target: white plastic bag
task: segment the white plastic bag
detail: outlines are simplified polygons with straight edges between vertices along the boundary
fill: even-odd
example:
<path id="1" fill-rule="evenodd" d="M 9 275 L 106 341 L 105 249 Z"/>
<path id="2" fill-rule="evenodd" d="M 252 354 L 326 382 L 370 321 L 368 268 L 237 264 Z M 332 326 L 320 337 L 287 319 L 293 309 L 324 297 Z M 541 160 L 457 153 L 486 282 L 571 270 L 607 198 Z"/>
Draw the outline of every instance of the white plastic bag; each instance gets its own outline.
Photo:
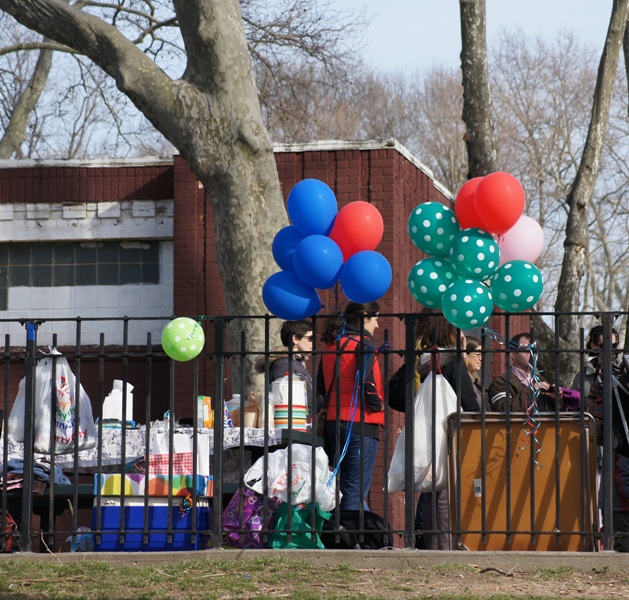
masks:
<path id="1" fill-rule="evenodd" d="M 446 417 L 457 410 L 457 400 L 455 392 L 443 375 L 430 372 L 418 391 L 414 404 L 414 428 L 413 479 L 416 491 L 421 492 L 439 491 L 447 487 L 447 456 Z M 405 490 L 405 429 L 403 429 L 397 440 L 388 475 L 388 491 L 396 491 Z M 432 422 L 436 422 L 435 433 L 435 484 L 433 489 Z M 432 392 L 433 380 L 436 387 L 435 413 L 433 418 Z"/>
<path id="2" fill-rule="evenodd" d="M 35 385 L 33 413 L 34 417 L 34 448 L 36 452 L 47 454 L 60 454 L 73 452 L 77 438 L 80 450 L 96 447 L 97 441 L 97 434 L 94 422 L 90 399 L 81 385 L 79 391 L 79 423 L 76 427 L 76 380 L 66 359 L 53 349 L 56 358 L 54 392 L 53 391 L 53 360 L 52 355 L 40 360 L 35 370 Z M 25 388 L 25 377 L 20 382 L 18 392 L 8 420 L 8 431 L 10 438 L 17 442 L 24 442 Z M 54 444 L 51 438 L 51 410 L 55 411 Z"/>
<path id="3" fill-rule="evenodd" d="M 312 446 L 299 444 L 292 444 L 292 466 L 290 470 L 291 484 L 291 505 L 310 503 L 313 497 L 312 490 L 314 484 L 314 498 L 322 510 L 328 512 L 334 509 L 336 502 L 334 481 L 330 482 L 331 476 L 327 454 L 320 446 L 315 449 L 315 477 L 311 478 L 312 456 Z M 264 491 L 264 457 L 259 458 L 245 475 L 244 480 L 245 485 L 260 494 L 268 493 L 270 497 L 275 497 L 288 504 L 288 448 L 283 448 L 268 454 L 268 488 Z"/>

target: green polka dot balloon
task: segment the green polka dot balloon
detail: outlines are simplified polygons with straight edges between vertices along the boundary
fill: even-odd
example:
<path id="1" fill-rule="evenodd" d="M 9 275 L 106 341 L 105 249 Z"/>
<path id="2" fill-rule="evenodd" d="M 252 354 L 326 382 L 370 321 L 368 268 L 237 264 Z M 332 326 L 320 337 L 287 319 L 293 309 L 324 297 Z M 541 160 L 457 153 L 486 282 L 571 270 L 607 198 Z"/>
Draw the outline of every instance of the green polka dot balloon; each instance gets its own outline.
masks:
<path id="1" fill-rule="evenodd" d="M 413 210 L 408 220 L 408 230 L 412 241 L 420 250 L 429 255 L 437 257 L 447 258 L 450 250 L 450 244 L 454 236 L 459 232 L 460 228 L 454 212 L 443 204 L 436 202 L 428 202 L 419 205 Z"/>
<path id="2" fill-rule="evenodd" d="M 449 257 L 453 267 L 459 278 L 470 278 L 483 281 L 491 277 L 499 266 L 500 253 L 498 244 L 489 232 L 477 228 L 468 228 L 460 231 L 453 239 L 451 243 Z"/>
<path id="3" fill-rule="evenodd" d="M 532 307 L 540 298 L 544 288 L 542 274 L 537 267 L 529 262 L 521 260 L 514 260 L 506 263 L 497 269 L 492 279 L 491 288 L 496 306 L 507 312 L 520 312 Z"/>
<path id="4" fill-rule="evenodd" d="M 453 283 L 445 292 L 442 301 L 442 310 L 445 318 L 453 325 L 461 329 L 471 329 L 482 326 L 491 316 L 493 309 L 492 294 L 487 286 L 477 280 L 467 279 L 461 279 Z"/>
<path id="5" fill-rule="evenodd" d="M 422 260 L 413 266 L 409 273 L 408 280 L 409 289 L 414 298 L 421 304 L 427 307 L 440 309 L 443 295 L 446 290 L 456 279 L 454 272 L 448 260 L 440 258 L 431 257 Z"/>
<path id="6" fill-rule="evenodd" d="M 193 319 L 186 317 L 180 317 L 169 322 L 163 330 L 161 340 L 162 346 L 167 355 L 174 360 L 183 362 L 191 360 L 197 357 L 203 349 L 205 341 L 205 336 L 201 324 Z"/>

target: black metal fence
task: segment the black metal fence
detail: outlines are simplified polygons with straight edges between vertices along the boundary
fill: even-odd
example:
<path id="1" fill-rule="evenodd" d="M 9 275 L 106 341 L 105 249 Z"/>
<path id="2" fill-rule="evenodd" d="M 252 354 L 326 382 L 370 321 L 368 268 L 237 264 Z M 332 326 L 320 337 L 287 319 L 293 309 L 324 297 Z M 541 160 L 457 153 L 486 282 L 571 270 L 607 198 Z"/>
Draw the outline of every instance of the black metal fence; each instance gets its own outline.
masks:
<path id="1" fill-rule="evenodd" d="M 574 410 L 539 413 L 533 405 L 527 413 L 511 412 L 508 399 L 505 413 L 492 412 L 483 401 L 473 413 L 462 409 L 461 378 L 469 376 L 463 367 L 455 371 L 455 410 L 443 423 L 436 419 L 416 426 L 415 375 L 420 355 L 462 360 L 464 346 L 422 352 L 416 348 L 415 330 L 422 314 L 382 315 L 377 360 L 384 385 L 384 416 L 370 490 L 363 490 L 372 470 L 365 462 L 372 433 L 365 418 L 365 385 L 357 385 L 357 480 L 369 503 L 351 511 L 334 510 L 326 522 L 317 510 L 323 493 L 340 503 L 341 474 L 337 468 L 326 474 L 323 488 L 316 485 L 317 451 L 308 454 L 305 497 L 277 523 L 278 508 L 270 475 L 273 452 L 286 452 L 286 465 L 294 465 L 297 445 L 342 448 L 342 419 L 330 421 L 334 434 L 317 431 L 314 419 L 299 431 L 290 410 L 286 428 L 246 427 L 247 393 L 243 368 L 253 356 L 265 362 L 258 410 L 269 419 L 273 405 L 269 373 L 277 342 L 268 338 L 270 318 L 265 316 L 267 335 L 262 348 L 250 348 L 242 335 L 240 348 L 230 350 L 226 330 L 238 326 L 238 318 L 202 318 L 207 344 L 199 357 L 185 364 L 170 360 L 153 338 L 156 323 L 166 324 L 168 319 L 19 320 L 23 333 L 5 336 L 3 359 L 1 518 L 8 532 L 7 512 L 17 520 L 18 531 L 3 541 L 22 551 L 83 549 L 140 551 L 216 548 L 227 546 L 323 547 L 317 535 L 322 534 L 326 547 L 367 546 L 425 547 L 425 542 L 461 550 L 611 550 L 624 532 L 614 529 L 616 482 L 620 467 L 617 450 L 620 400 L 613 365 L 622 363 L 612 335 L 616 314 L 598 315 L 606 336 L 602 349 L 587 348 L 585 331 L 581 331 L 579 348 L 539 347 L 534 336 L 530 362 L 539 367 L 545 353 L 552 358 L 543 376 L 553 384 L 557 400 L 572 382 L 562 380 L 561 360 L 568 355 L 578 356 L 579 372 L 585 374 L 588 362 L 600 366 L 600 415 L 589 416 L 585 375 L 578 382 L 582 398 Z M 85 388 L 96 420 L 94 448 L 83 450 L 75 443 L 67 453 L 37 453 L 37 418 L 41 408 L 42 383 L 37 374 L 47 345 L 58 347 L 72 369 L 74 398 Z M 491 329 L 478 330 L 486 366 L 481 370 L 480 389 L 485 394 L 493 375 L 512 365 L 512 354 L 522 350 L 509 346 L 510 315 L 501 315 L 501 334 Z M 133 423 L 104 420 L 101 408 L 115 378 L 121 381 L 121 416 L 127 416 L 128 390 L 133 389 Z M 387 383 L 404 359 L 405 415 L 390 408 Z M 50 437 L 55 440 L 59 356 L 48 354 L 53 383 L 47 389 Z M 317 366 L 327 353 L 341 358 L 348 350 L 327 348 L 316 341 L 308 368 L 316 391 L 321 376 Z M 228 391 L 240 392 L 240 425 L 232 428 L 224 413 Z M 23 394 L 23 439 L 16 440 L 9 417 L 17 395 Z M 389 467 L 404 450 L 403 491 L 389 490 Z M 262 495 L 246 493 L 244 475 L 260 459 Z M 213 429 L 205 428 L 197 402 L 204 395 L 213 397 Z M 282 494 L 293 499 L 305 479 L 287 471 Z M 419 474 L 413 458 L 428 434 L 430 462 Z M 353 352 L 359 365 L 372 357 L 362 338 Z M 236 492 L 238 498 L 229 528 L 223 511 Z M 437 414 L 441 397 L 433 385 L 430 392 L 432 414 Z M 192 462 L 179 465 L 183 436 Z M 159 471 L 150 456 L 161 453 L 169 457 Z M 155 473 L 168 483 L 158 489 L 148 484 Z M 137 333 L 146 322 L 146 344 L 137 344 Z M 440 432 L 444 434 L 446 454 L 438 461 Z M 288 373 L 289 404 L 293 404 L 292 370 Z M 77 402 L 73 419 L 79 424 L 83 407 Z M 319 318 L 314 324 L 316 340 L 324 324 Z M 395 444 L 402 426 L 405 433 L 404 444 Z M 106 330 L 94 344 L 94 333 L 99 326 Z M 256 519 L 251 518 L 251 497 L 255 498 Z M 189 477 L 174 483 L 186 467 Z M 13 332 L 19 323 L 6 321 Z M 296 353 L 286 350 L 290 364 Z M 37 338 L 46 322 L 46 336 Z M 241 373 L 234 383 L 230 373 Z"/>

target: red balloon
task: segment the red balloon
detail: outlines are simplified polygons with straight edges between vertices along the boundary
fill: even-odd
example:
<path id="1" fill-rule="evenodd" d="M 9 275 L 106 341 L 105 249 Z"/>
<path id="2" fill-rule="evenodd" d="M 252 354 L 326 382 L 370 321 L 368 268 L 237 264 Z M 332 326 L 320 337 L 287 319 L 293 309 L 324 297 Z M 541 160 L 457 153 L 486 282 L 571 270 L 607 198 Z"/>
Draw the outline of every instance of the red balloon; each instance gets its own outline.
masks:
<path id="1" fill-rule="evenodd" d="M 375 249 L 382 239 L 384 228 L 382 216 L 376 207 L 366 201 L 356 201 L 348 204 L 339 211 L 334 222 L 330 237 L 341 249 L 345 261 L 357 252 Z"/>
<path id="2" fill-rule="evenodd" d="M 477 177 L 469 180 L 461 186 L 456 196 L 455 203 L 455 213 L 460 225 L 461 229 L 474 228 L 484 229 L 483 224 L 477 214 L 475 207 L 475 194 L 477 187 L 484 177 Z"/>
<path id="3" fill-rule="evenodd" d="M 484 177 L 476 189 L 474 203 L 476 212 L 482 223 L 482 228 L 490 233 L 503 234 L 510 230 L 517 222 L 522 215 L 525 205 L 525 194 L 522 186 L 516 178 L 506 172 L 494 172 Z"/>

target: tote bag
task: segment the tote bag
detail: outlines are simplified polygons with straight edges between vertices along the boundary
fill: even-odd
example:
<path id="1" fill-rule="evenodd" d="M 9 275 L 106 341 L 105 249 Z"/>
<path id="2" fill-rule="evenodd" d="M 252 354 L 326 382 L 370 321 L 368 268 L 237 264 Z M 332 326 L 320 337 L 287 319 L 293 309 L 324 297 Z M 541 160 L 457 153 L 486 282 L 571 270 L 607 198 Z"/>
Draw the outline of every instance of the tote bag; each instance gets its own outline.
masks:
<path id="1" fill-rule="evenodd" d="M 447 456 L 446 417 L 457 410 L 457 400 L 455 392 L 442 374 L 430 372 L 420 387 L 415 399 L 414 408 L 414 445 L 412 458 L 414 489 L 419 492 L 439 491 L 447 487 Z M 397 440 L 388 475 L 388 491 L 405 490 L 405 431 L 404 426 Z M 435 431 L 434 482 L 433 487 L 433 458 L 432 454 L 433 420 L 436 424 Z M 436 391 L 436 399 L 433 415 L 432 389 L 434 384 Z"/>

